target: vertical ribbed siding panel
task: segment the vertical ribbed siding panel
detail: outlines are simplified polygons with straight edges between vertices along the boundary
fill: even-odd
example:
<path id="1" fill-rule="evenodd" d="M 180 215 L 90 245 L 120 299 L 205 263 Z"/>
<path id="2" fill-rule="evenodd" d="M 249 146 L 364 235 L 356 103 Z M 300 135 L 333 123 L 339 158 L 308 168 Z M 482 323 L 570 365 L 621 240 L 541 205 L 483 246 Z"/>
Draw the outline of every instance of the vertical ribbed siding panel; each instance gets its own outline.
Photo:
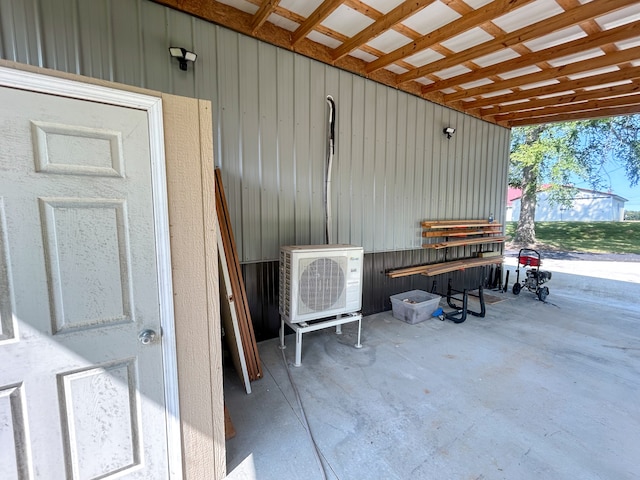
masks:
<path id="1" fill-rule="evenodd" d="M 411 97 L 410 101 L 413 102 L 413 107 L 415 111 L 413 115 L 414 125 L 409 125 L 409 131 L 407 134 L 407 150 L 412 138 L 415 139 L 415 147 L 412 153 L 413 169 L 412 176 L 407 175 L 406 180 L 407 185 L 412 185 L 413 191 L 413 214 L 409 219 L 410 233 L 408 243 L 412 248 L 421 248 L 422 242 L 420 223 L 426 214 L 425 209 L 425 199 L 427 190 L 424 184 L 424 152 L 427 134 L 425 126 L 425 102 L 421 102 L 417 98 Z"/>
<path id="2" fill-rule="evenodd" d="M 258 259 L 267 258 L 280 249 L 278 230 L 279 219 L 278 212 L 278 161 L 277 138 L 278 113 L 277 104 L 277 74 L 276 70 L 277 62 L 277 53 L 275 48 L 263 43 L 258 43 L 258 58 L 260 75 L 259 80 L 259 160 L 261 171 L 259 182 L 260 194 L 259 217 L 261 237 L 261 250 Z"/>
<path id="3" fill-rule="evenodd" d="M 244 261 L 243 249 L 241 216 L 242 208 L 241 198 L 242 192 L 242 176 L 241 121 L 239 81 L 238 75 L 240 59 L 238 55 L 238 36 L 220 30 L 218 37 L 218 99 L 220 107 L 220 132 L 221 156 L 220 163 L 223 175 L 223 183 L 230 214 L 230 218 L 234 232 L 239 258 Z"/>
<path id="4" fill-rule="evenodd" d="M 423 174 L 422 181 L 424 186 L 423 197 L 424 210 L 420 220 L 437 218 L 437 198 L 439 193 L 436 188 L 437 186 L 437 174 L 435 165 L 434 156 L 435 130 L 439 129 L 434 124 L 434 115 L 435 105 L 430 103 L 424 103 L 424 110 L 425 138 L 424 150 L 422 155 L 423 169 Z"/>
<path id="5" fill-rule="evenodd" d="M 43 24 L 43 33 L 42 38 L 44 49 L 45 67 L 72 73 L 82 74 L 82 68 L 80 64 L 79 45 L 78 5 L 76 0 L 65 0 L 51 1 L 41 0 L 40 4 L 41 8 Z"/>
<path id="6" fill-rule="evenodd" d="M 365 130 L 365 81 L 360 77 L 356 77 L 343 71 L 340 75 L 340 85 L 348 84 L 352 90 L 351 101 L 351 125 L 340 126 L 341 132 L 344 128 L 343 138 L 349 135 L 351 150 L 344 153 L 349 155 L 350 171 L 344 174 L 349 176 L 349 190 L 342 193 L 343 203 L 343 210 L 348 213 L 348 219 L 343 223 L 345 227 L 345 242 L 350 243 L 356 239 L 362 243 L 362 212 L 365 207 L 363 183 L 367 168 L 364 153 L 364 147 L 366 139 Z"/>
<path id="7" fill-rule="evenodd" d="M 240 146 L 241 152 L 239 159 L 241 166 L 240 194 L 241 200 L 239 211 L 241 221 L 238 228 L 236 242 L 241 241 L 242 245 L 242 258 L 255 259 L 261 259 L 260 202 L 260 196 L 261 166 L 258 148 L 259 144 L 259 122 L 260 114 L 259 109 L 258 86 L 260 81 L 259 70 L 258 41 L 245 36 L 238 36 L 238 42 L 240 60 L 239 67 Z"/>
<path id="8" fill-rule="evenodd" d="M 34 65 L 43 66 L 42 49 L 42 42 L 40 36 L 40 11 L 38 2 L 32 1 L 18 2 L 10 0 L 0 0 L 0 57 L 10 60 Z"/>
<path id="9" fill-rule="evenodd" d="M 276 76 L 278 128 L 277 136 L 278 146 L 278 177 L 279 183 L 276 187 L 278 196 L 279 239 L 280 245 L 292 245 L 296 242 L 295 213 L 296 181 L 295 182 L 294 147 L 295 143 L 294 136 L 295 129 L 294 118 L 294 56 L 288 52 L 278 49 L 276 57 L 277 77 Z"/>
<path id="10" fill-rule="evenodd" d="M 193 26 L 195 19 L 184 15 L 177 11 L 171 9 L 167 11 L 167 17 L 166 21 L 167 27 L 166 40 L 163 46 L 164 47 L 160 52 L 161 41 L 156 46 L 155 55 L 162 55 L 162 59 L 169 57 L 168 46 L 184 47 L 188 50 L 195 50 L 193 43 Z M 166 73 L 169 83 L 171 92 L 181 96 L 194 97 L 195 93 L 195 82 L 196 76 L 192 71 L 200 67 L 197 62 L 188 64 L 187 71 L 180 70 L 177 60 L 169 58 L 169 69 Z M 168 63 L 158 58 L 157 61 L 159 66 Z"/>
<path id="11" fill-rule="evenodd" d="M 440 133 L 434 140 L 435 148 L 439 151 L 439 155 L 434 160 L 438 162 L 439 182 L 440 193 L 438 199 L 438 214 L 439 218 L 451 218 L 452 212 L 450 202 L 448 202 L 448 196 L 451 190 L 450 180 L 451 160 L 455 146 L 449 139 L 446 139 L 442 133 L 442 129 L 446 126 L 451 125 L 450 115 L 450 111 L 437 105 L 434 118 L 436 125 L 439 123 L 438 129 Z"/>
<path id="12" fill-rule="evenodd" d="M 309 154 L 309 135 L 310 128 L 309 121 L 310 73 L 310 60 L 300 56 L 294 56 L 294 63 L 294 151 L 295 190 L 296 194 L 294 204 L 295 244 L 301 245 L 310 244 L 311 238 L 310 226 L 311 222 L 311 184 L 312 172 Z"/>
<path id="13" fill-rule="evenodd" d="M 457 204 L 454 209 L 458 218 L 474 218 L 473 212 L 473 206 L 469 200 L 470 192 L 473 188 L 470 184 L 470 161 L 469 157 L 473 147 L 472 136 L 473 132 L 471 118 L 466 115 L 459 115 L 457 122 L 462 125 L 462 129 L 456 164 L 457 171 L 456 174 L 459 178 L 458 186 L 459 192 L 457 200 Z"/>
<path id="14" fill-rule="evenodd" d="M 110 51 L 113 64 L 113 81 L 133 85 L 142 85 L 144 81 L 143 73 L 140 67 L 143 57 L 146 53 L 143 50 L 141 34 L 140 1 L 126 2 L 121 0 L 110 2 L 110 15 L 109 19 L 112 39 Z M 189 74 L 190 88 L 182 95 L 194 96 L 193 84 L 195 76 Z M 155 58 L 160 65 L 164 63 L 162 58 Z M 167 57 L 166 49 L 162 56 Z M 188 47 L 192 45 L 189 37 Z M 95 2 L 80 2 L 93 4 Z M 191 27 L 186 31 L 191 33 Z"/>
<path id="15" fill-rule="evenodd" d="M 398 231 L 402 234 L 398 241 L 398 245 L 402 245 L 401 249 L 409 246 L 413 246 L 415 242 L 415 231 L 416 219 L 419 215 L 419 205 L 420 197 L 418 196 L 415 188 L 414 179 L 416 175 L 416 142 L 417 106 L 417 98 L 405 94 L 407 102 L 403 116 L 405 122 L 404 131 L 404 139 L 403 143 L 405 162 L 405 168 L 404 175 L 398 178 L 400 196 L 402 201 L 403 209 L 402 215 L 404 219 L 405 228 Z"/>
<path id="16" fill-rule="evenodd" d="M 395 233 L 395 228 L 398 224 L 398 220 L 397 216 L 400 212 L 401 204 L 397 204 L 396 187 L 395 179 L 399 165 L 397 158 L 397 146 L 398 128 L 397 130 L 399 103 L 399 95 L 397 90 L 385 89 L 386 97 L 386 112 L 387 116 L 386 127 L 386 133 L 384 136 L 384 164 L 385 168 L 384 179 L 385 200 L 383 213 L 384 219 L 384 229 L 380 233 L 384 240 L 381 251 L 391 251 L 395 249 L 394 240 Z"/>
<path id="17" fill-rule="evenodd" d="M 114 81 L 113 58 L 114 38 L 112 26 L 113 21 L 117 22 L 121 20 L 115 14 L 112 21 L 111 3 L 101 0 L 90 2 L 80 2 L 78 6 L 79 24 L 79 40 L 81 47 L 80 58 L 83 74 L 89 76 Z M 136 24 L 134 29 L 129 31 L 137 32 L 140 27 Z M 131 48 L 137 52 L 135 43 Z M 102 27 L 107 19 L 106 28 Z M 126 19 L 132 15 L 124 15 Z M 122 54 L 128 55 L 128 52 Z"/>
<path id="18" fill-rule="evenodd" d="M 167 28 L 169 11 L 158 4 L 143 0 L 140 0 L 140 14 L 142 26 L 142 60 L 140 64 L 143 68 L 143 72 L 141 76 L 143 80 L 142 87 L 172 93 L 170 79 L 171 63 L 177 61 L 170 58 L 167 49 L 171 44 L 171 40 L 168 36 Z"/>
<path id="19" fill-rule="evenodd" d="M 360 244 L 366 252 L 371 252 L 375 250 L 375 224 L 376 218 L 374 214 L 376 206 L 376 179 L 377 151 L 378 139 L 376 135 L 378 122 L 376 115 L 378 97 L 377 92 L 377 87 L 375 83 L 363 80 L 364 86 L 364 98 L 363 113 L 364 119 L 363 166 L 362 177 L 355 183 L 361 186 L 360 194 L 362 199 L 360 214 L 361 238 L 354 237 L 351 243 Z M 354 188 L 354 195 L 358 194 Z"/>
<path id="20" fill-rule="evenodd" d="M 394 152 L 396 158 L 389 163 L 392 164 L 390 182 L 393 192 L 392 198 L 393 202 L 389 210 L 390 225 L 393 225 L 390 232 L 392 241 L 390 250 L 396 250 L 406 248 L 399 245 L 406 245 L 409 220 L 408 204 L 405 197 L 405 184 L 406 174 L 410 167 L 407 161 L 407 147 L 406 143 L 407 133 L 407 115 L 408 95 L 396 92 L 396 99 L 394 103 L 397 105 L 396 117 L 393 127 L 395 131 L 395 146 L 392 142 L 388 145 Z M 400 224 L 404 228 L 397 228 Z"/>
<path id="21" fill-rule="evenodd" d="M 386 221 L 385 182 L 386 173 L 385 166 L 386 154 L 385 150 L 386 144 L 385 140 L 387 131 L 387 89 L 377 84 L 374 87 L 376 92 L 375 99 L 375 109 L 373 113 L 375 118 L 374 151 L 374 176 L 372 196 L 373 196 L 371 215 L 368 216 L 372 227 L 370 233 L 373 240 L 373 251 L 383 251 L 386 247 L 385 242 Z"/>
<path id="22" fill-rule="evenodd" d="M 351 184 L 353 176 L 353 163 L 355 159 L 353 155 L 353 142 L 359 143 L 357 138 L 353 137 L 353 131 L 362 131 L 361 118 L 359 121 L 354 119 L 354 109 L 353 104 L 356 97 L 354 89 L 354 76 L 344 72 L 339 73 L 337 95 L 335 87 L 331 88 L 327 85 L 328 91 L 333 97 L 340 109 L 340 122 L 336 122 L 336 155 L 333 162 L 331 179 L 332 187 L 332 197 L 333 237 L 329 239 L 329 243 L 350 243 L 352 236 L 351 227 L 353 215 L 352 208 L 354 201 L 351 189 Z"/>
<path id="23" fill-rule="evenodd" d="M 311 244 L 325 244 L 326 233 L 325 222 L 325 204 L 326 154 L 327 150 L 326 145 L 327 132 L 326 117 L 326 97 L 325 78 L 326 66 L 316 61 L 310 61 L 310 87 L 309 96 L 305 98 L 298 98 L 297 101 L 308 102 L 309 106 L 309 128 L 308 159 L 310 166 L 309 188 L 311 195 L 310 222 L 309 227 Z"/>

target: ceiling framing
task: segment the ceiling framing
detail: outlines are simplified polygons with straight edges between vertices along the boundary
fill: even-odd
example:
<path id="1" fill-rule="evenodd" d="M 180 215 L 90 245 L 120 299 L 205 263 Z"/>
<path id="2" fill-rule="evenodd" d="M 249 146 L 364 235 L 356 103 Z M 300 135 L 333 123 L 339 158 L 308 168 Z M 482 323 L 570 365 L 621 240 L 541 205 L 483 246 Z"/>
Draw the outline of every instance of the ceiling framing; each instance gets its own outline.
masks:
<path id="1" fill-rule="evenodd" d="M 640 1 L 634 0 L 277 0 L 154 0 L 160 3 L 259 39 L 494 123 L 507 127 L 640 113 Z"/>

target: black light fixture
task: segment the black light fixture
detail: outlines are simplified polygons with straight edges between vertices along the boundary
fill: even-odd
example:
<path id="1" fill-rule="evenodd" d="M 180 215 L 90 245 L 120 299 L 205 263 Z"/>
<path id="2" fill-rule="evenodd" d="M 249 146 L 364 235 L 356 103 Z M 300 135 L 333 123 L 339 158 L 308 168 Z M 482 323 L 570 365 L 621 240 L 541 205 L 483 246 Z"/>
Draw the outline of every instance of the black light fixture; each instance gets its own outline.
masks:
<path id="1" fill-rule="evenodd" d="M 187 62 L 191 61 L 192 62 L 196 61 L 197 56 L 194 52 L 189 51 L 182 47 L 169 47 L 170 55 L 178 60 L 179 64 L 181 70 L 186 71 L 187 69 Z"/>
<path id="2" fill-rule="evenodd" d="M 447 127 L 443 129 L 443 133 L 447 136 L 447 140 L 448 138 L 449 140 L 456 131 L 456 129 L 452 127 Z"/>

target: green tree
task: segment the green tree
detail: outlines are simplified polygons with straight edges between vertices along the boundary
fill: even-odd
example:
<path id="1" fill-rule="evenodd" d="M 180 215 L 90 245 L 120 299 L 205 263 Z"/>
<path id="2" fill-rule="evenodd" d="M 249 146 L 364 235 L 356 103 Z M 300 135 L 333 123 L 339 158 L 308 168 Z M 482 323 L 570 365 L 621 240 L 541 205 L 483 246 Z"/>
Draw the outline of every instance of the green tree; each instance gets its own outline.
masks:
<path id="1" fill-rule="evenodd" d="M 522 190 L 520 217 L 513 242 L 523 245 L 536 243 L 535 227 L 536 194 L 544 184 L 550 196 L 550 202 L 569 207 L 576 192 L 571 186 L 571 178 L 578 177 L 589 182 L 594 190 L 603 188 L 604 180 L 602 174 L 603 165 L 610 160 L 623 166 L 631 186 L 637 185 L 640 180 L 640 115 L 530 126 L 513 128 L 512 133 L 509 178 L 509 185 Z"/>

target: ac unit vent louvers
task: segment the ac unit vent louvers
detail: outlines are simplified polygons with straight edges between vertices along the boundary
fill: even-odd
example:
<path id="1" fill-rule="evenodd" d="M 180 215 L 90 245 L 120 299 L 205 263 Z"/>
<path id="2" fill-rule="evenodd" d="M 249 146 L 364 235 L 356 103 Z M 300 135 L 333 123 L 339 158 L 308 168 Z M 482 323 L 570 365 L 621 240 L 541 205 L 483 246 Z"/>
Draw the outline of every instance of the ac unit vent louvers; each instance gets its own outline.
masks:
<path id="1" fill-rule="evenodd" d="M 339 300 L 344 297 L 345 277 L 343 272 L 343 268 L 336 260 L 329 258 L 319 258 L 314 260 L 305 268 L 300 277 L 299 290 L 300 299 L 309 310 L 316 311 L 322 311 L 342 305 L 335 305 Z"/>

